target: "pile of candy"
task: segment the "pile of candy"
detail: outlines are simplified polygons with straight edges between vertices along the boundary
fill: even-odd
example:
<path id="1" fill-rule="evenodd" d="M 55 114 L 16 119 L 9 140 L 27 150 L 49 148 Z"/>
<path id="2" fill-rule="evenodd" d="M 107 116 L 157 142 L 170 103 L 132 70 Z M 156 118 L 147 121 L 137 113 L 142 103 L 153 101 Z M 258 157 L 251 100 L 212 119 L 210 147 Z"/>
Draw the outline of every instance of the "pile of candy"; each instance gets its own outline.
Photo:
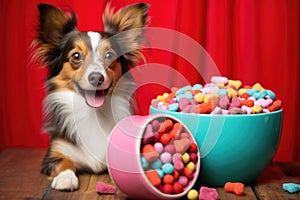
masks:
<path id="1" fill-rule="evenodd" d="M 162 192 L 168 194 L 181 194 L 193 179 L 197 169 L 199 157 L 198 154 L 198 148 L 193 139 L 180 122 L 178 122 L 169 118 L 154 119 L 151 123 L 147 124 L 141 144 L 141 164 L 144 170 L 146 176 L 154 187 L 155 187 Z"/>
<path id="2" fill-rule="evenodd" d="M 270 90 L 264 89 L 258 82 L 252 86 L 242 86 L 242 82 L 238 80 L 229 80 L 225 77 L 217 77 L 215 76 L 211 78 L 211 83 L 207 84 L 203 87 L 200 83 L 193 86 L 187 86 L 180 88 L 172 88 L 170 93 L 165 93 L 152 100 L 151 105 L 156 108 L 176 112 L 204 114 L 252 114 L 272 112 L 281 109 L 282 101 L 276 98 L 275 93 Z"/>

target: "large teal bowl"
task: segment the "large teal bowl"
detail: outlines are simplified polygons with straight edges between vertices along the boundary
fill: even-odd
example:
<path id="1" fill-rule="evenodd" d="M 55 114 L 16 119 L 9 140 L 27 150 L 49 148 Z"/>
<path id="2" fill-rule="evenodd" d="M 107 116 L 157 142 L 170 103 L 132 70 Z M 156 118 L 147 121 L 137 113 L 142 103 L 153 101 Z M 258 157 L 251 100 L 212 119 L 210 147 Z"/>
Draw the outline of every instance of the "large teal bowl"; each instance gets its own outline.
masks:
<path id="1" fill-rule="evenodd" d="M 211 186 L 223 186 L 227 181 L 236 182 L 242 182 L 246 184 L 254 181 L 272 160 L 277 149 L 280 140 L 283 114 L 283 110 L 268 113 L 251 115 L 216 115 L 194 114 L 166 111 L 150 107 L 150 114 L 162 113 L 170 115 L 180 120 L 184 123 L 194 136 L 200 149 L 201 159 L 201 168 L 199 176 L 199 182 L 204 185 Z"/>

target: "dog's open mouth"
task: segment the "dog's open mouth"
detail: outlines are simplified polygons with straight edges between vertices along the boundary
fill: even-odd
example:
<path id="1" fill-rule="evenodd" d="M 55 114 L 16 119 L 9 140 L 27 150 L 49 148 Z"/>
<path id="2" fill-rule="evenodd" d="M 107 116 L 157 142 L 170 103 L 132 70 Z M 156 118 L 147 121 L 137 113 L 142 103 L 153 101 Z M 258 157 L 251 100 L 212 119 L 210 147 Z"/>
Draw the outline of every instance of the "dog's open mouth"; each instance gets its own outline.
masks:
<path id="1" fill-rule="evenodd" d="M 101 90 L 96 90 L 98 89 L 92 90 L 84 90 L 84 89 L 80 87 L 80 86 L 76 81 L 76 84 L 75 84 L 79 92 L 85 99 L 87 104 L 92 107 L 96 108 L 101 107 L 104 103 L 106 94 L 108 90 L 109 89 Z"/>
<path id="2" fill-rule="evenodd" d="M 84 96 L 88 105 L 92 107 L 96 107 L 95 108 L 102 106 L 104 102 L 105 96 L 105 91 L 103 90 L 85 90 L 84 92 Z"/>

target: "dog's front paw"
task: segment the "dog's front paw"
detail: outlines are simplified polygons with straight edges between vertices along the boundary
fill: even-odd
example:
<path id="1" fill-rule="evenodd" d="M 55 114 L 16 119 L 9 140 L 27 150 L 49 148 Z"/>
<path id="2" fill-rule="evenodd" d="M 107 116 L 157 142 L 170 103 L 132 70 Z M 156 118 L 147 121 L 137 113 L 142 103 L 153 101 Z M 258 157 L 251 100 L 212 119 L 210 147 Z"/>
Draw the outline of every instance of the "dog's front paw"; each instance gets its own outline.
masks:
<path id="1" fill-rule="evenodd" d="M 55 177 L 54 178 L 52 184 L 51 183 L 52 188 L 59 190 L 68 190 L 72 191 L 76 189 L 78 189 L 79 184 L 78 183 L 78 179 L 73 171 L 68 169 L 60 173 Z"/>

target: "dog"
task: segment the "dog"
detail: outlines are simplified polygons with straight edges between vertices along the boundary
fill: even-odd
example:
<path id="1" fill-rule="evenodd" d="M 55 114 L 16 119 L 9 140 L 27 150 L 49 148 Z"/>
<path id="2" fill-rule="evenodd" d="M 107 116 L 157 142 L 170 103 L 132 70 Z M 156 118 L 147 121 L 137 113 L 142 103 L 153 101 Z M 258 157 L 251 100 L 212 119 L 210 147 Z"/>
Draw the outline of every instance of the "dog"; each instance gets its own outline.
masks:
<path id="1" fill-rule="evenodd" d="M 33 42 L 34 52 L 33 59 L 48 68 L 48 76 L 46 82 L 47 94 L 44 101 L 44 128 L 50 135 L 50 144 L 41 166 L 41 172 L 51 177 L 52 181 L 51 185 L 53 189 L 74 191 L 80 187 L 77 176 L 78 172 L 100 173 L 106 170 L 106 150 L 108 138 L 113 128 L 120 119 L 132 114 L 133 110 L 130 105 L 132 98 L 129 91 L 134 90 L 135 85 L 132 77 L 126 75 L 130 68 L 136 66 L 138 62 L 145 59 L 142 52 L 142 44 L 144 40 L 143 33 L 148 21 L 147 16 L 149 5 L 142 3 L 125 6 L 116 12 L 108 5 L 103 13 L 104 32 L 78 32 L 76 13 L 70 8 L 68 12 L 49 4 L 38 4 L 39 13 L 37 35 Z"/>

